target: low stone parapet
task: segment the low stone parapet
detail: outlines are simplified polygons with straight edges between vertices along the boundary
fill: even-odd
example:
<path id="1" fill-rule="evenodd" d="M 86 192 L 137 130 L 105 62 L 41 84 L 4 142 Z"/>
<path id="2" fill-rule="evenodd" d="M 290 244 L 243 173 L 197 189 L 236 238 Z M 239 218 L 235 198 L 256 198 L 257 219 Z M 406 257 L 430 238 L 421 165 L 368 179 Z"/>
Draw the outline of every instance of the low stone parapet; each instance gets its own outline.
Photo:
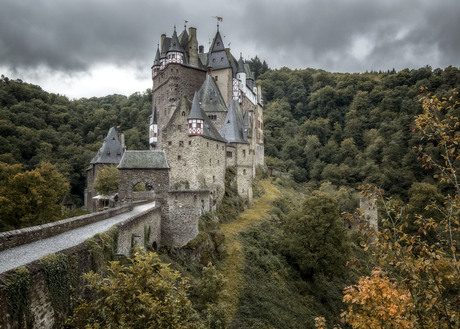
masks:
<path id="1" fill-rule="evenodd" d="M 129 205 L 123 205 L 123 206 L 98 212 L 80 216 L 68 218 L 63 220 L 22 229 L 9 231 L 0 233 L 0 251 L 26 244 L 39 240 L 51 237 L 64 232 L 83 226 L 100 221 L 131 210 Z"/>

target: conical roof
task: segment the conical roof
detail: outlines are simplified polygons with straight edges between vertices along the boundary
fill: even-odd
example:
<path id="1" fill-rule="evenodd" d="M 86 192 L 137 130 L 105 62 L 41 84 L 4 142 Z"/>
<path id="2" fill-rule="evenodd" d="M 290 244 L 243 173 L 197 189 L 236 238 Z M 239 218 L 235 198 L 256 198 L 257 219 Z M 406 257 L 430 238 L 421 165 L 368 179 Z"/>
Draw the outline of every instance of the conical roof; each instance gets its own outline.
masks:
<path id="1" fill-rule="evenodd" d="M 214 38 L 210 49 L 210 53 L 215 52 L 226 50 L 224 45 L 223 40 L 219 31 L 218 30 Z"/>
<path id="2" fill-rule="evenodd" d="M 159 66 L 160 64 L 160 55 L 159 46 L 158 44 L 155 58 L 153 65 L 154 66 Z"/>
<path id="3" fill-rule="evenodd" d="M 229 109 L 220 133 L 222 137 L 223 137 L 230 143 L 247 143 L 247 141 L 244 137 L 243 130 L 244 123 L 242 113 L 239 104 L 236 100 L 232 100 L 232 102 Z"/>
<path id="4" fill-rule="evenodd" d="M 93 158 L 90 163 L 93 164 L 99 164 L 103 163 L 106 164 L 110 164 L 119 163 L 122 157 L 123 153 L 123 149 L 120 142 L 116 131 L 114 127 L 111 127 L 108 133 L 106 138 L 105 138 L 102 146 L 97 153 Z"/>
<path id="5" fill-rule="evenodd" d="M 216 111 L 226 112 L 227 108 L 225 102 L 215 81 L 212 76 L 208 74 L 203 84 L 198 92 L 198 96 L 201 107 L 205 112 Z"/>
<path id="6" fill-rule="evenodd" d="M 238 61 L 238 66 L 237 73 L 245 73 L 245 69 L 243 59 L 241 54 L 240 53 L 240 57 Z"/>
<path id="7" fill-rule="evenodd" d="M 206 115 L 203 112 L 200 107 L 199 100 L 197 93 L 196 91 L 194 95 L 194 96 L 190 113 L 188 117 L 188 119 L 192 119 L 205 120 Z"/>
<path id="8" fill-rule="evenodd" d="M 178 38 L 177 36 L 176 29 L 174 26 L 174 31 L 171 39 L 170 46 L 168 51 L 181 51 L 180 43 Z"/>

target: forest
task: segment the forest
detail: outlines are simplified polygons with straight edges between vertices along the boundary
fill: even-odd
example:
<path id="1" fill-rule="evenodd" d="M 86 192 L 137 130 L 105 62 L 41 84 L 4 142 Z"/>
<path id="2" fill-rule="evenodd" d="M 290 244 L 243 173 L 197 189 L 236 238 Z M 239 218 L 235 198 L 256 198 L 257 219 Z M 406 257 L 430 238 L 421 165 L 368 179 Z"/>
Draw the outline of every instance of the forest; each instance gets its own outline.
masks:
<path id="1" fill-rule="evenodd" d="M 176 282 L 183 313 L 165 321 L 173 327 L 182 326 L 220 328 L 455 328 L 460 324 L 458 243 L 459 233 L 460 185 L 457 179 L 460 141 L 459 100 L 456 90 L 460 85 L 460 71 L 457 67 L 407 69 L 397 72 L 333 73 L 315 69 L 271 69 L 256 57 L 250 63 L 262 88 L 264 101 L 264 136 L 266 165 L 284 173 L 281 177 L 268 178 L 266 173 L 259 172 L 258 179 L 271 182 L 281 193 L 263 219 L 239 234 L 245 258 L 244 290 L 231 321 L 219 301 L 225 294 L 220 257 L 210 257 L 217 267 L 206 263 L 192 265 L 181 262 L 176 251 L 166 250 L 162 258 L 190 280 L 191 286 L 190 301 L 185 292 L 190 285 L 178 279 L 179 273 L 169 269 L 171 281 Z M 98 98 L 70 100 L 64 96 L 48 93 L 37 86 L 2 76 L 0 83 L 0 186 L 18 186 L 19 191 L 0 190 L 0 212 L 11 217 L 0 219 L 0 231 L 42 222 L 54 209 L 46 208 L 41 217 L 22 219 L 24 214 L 39 206 L 31 198 L 30 207 L 20 213 L 5 200 L 28 189 L 19 183 L 11 184 L 11 178 L 22 175 L 50 176 L 63 187 L 52 197 L 59 202 L 67 192 L 81 206 L 87 167 L 110 127 L 114 126 L 125 135 L 128 149 L 147 149 L 148 118 L 151 113 L 151 89 L 128 96 L 114 95 Z M 378 239 L 366 230 L 346 230 L 343 221 L 354 222 L 359 216 L 358 191 L 366 196 L 378 196 L 379 222 Z M 140 253 L 132 259 L 133 266 L 144 266 L 144 262 L 159 263 L 156 257 Z M 202 225 L 220 231 L 219 213 L 201 219 Z M 95 290 L 103 288 L 101 277 L 87 275 Z M 79 308 L 75 314 L 73 325 L 84 327 L 78 315 L 86 310 Z M 94 318 L 106 317 L 92 303 Z M 256 180 L 255 187 L 260 197 L 267 193 Z M 112 263 L 112 273 L 126 272 Z M 127 327 L 142 328 L 139 323 Z M 160 271 L 163 265 L 154 265 Z"/>

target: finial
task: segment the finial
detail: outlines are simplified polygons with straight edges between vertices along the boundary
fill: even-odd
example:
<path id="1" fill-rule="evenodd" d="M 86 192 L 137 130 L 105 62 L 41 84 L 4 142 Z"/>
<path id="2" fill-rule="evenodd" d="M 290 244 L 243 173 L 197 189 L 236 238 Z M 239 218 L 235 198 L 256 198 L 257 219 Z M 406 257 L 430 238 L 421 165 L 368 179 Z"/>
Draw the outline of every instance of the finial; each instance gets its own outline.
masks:
<path id="1" fill-rule="evenodd" d="M 217 22 L 217 32 L 219 32 L 219 22 L 222 22 L 223 20 L 223 18 L 218 16 L 214 16 L 213 18 L 216 18 Z"/>
<path id="2" fill-rule="evenodd" d="M 188 20 L 184 20 L 184 28 L 185 30 L 187 26 L 186 25 L 188 22 Z"/>
<path id="3" fill-rule="evenodd" d="M 174 32 L 176 32 L 176 25 L 174 23 Z"/>

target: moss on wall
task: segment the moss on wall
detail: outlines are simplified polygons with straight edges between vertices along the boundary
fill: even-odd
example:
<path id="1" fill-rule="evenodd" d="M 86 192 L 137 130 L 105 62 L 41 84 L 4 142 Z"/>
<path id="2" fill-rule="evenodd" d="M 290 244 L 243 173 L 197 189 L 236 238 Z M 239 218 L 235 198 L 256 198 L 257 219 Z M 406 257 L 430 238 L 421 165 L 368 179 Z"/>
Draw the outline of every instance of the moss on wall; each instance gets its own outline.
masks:
<path id="1" fill-rule="evenodd" d="M 32 319 L 30 315 L 29 306 L 29 292 L 31 279 L 31 275 L 28 269 L 23 266 L 19 266 L 13 274 L 9 277 L 5 286 L 7 294 L 8 300 L 8 304 L 10 308 L 13 320 L 17 322 L 19 328 L 23 327 L 23 324 L 26 324 L 26 327 L 31 327 L 32 323 Z"/>

